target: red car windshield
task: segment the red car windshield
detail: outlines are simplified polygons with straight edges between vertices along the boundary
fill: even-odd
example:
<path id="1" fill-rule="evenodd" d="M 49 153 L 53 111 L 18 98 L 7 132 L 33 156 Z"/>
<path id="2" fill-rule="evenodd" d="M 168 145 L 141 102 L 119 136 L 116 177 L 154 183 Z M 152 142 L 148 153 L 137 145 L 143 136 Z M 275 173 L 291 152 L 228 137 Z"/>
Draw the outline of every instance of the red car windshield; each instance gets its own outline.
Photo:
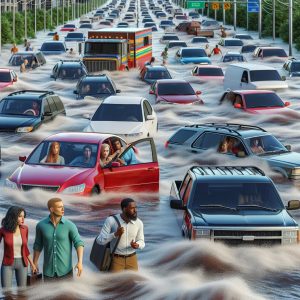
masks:
<path id="1" fill-rule="evenodd" d="M 158 95 L 195 95 L 195 93 L 192 87 L 189 83 L 160 83 L 162 84 L 158 84 Z"/>
<path id="2" fill-rule="evenodd" d="M 244 95 L 245 100 L 247 109 L 248 108 L 254 108 L 273 107 L 285 107 L 284 103 L 278 95 L 274 93 L 268 93 L 262 94 L 264 93 L 260 94 L 248 94 Z"/>
<path id="3" fill-rule="evenodd" d="M 224 76 L 223 72 L 221 68 L 198 68 L 198 75 L 201 76 Z"/>
<path id="4" fill-rule="evenodd" d="M 9 82 L 11 81 L 11 77 L 9 72 L 0 72 L 0 82 Z"/>
<path id="5" fill-rule="evenodd" d="M 94 167 L 96 163 L 96 159 L 98 151 L 98 144 L 71 142 L 44 141 L 31 153 L 26 163 L 32 165 L 55 165 L 72 167 L 89 168 Z"/>

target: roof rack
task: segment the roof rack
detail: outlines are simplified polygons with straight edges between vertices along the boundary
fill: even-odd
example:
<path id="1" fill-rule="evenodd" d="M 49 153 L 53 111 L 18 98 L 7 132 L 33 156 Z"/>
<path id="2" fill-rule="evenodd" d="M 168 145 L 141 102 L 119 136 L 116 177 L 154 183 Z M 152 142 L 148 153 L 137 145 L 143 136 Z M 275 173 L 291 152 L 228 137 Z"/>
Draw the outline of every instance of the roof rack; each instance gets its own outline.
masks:
<path id="1" fill-rule="evenodd" d="M 233 133 L 235 133 L 240 136 L 242 135 L 236 130 L 247 129 L 253 129 L 260 130 L 264 132 L 268 132 L 267 131 L 260 127 L 252 125 L 247 125 L 232 123 L 209 123 L 205 123 L 203 124 L 197 124 L 187 125 L 184 127 L 193 127 L 197 128 L 202 127 L 214 127 L 217 129 L 215 130 L 223 129 Z M 236 129 L 228 128 L 228 127 L 232 126 L 237 127 Z"/>
<path id="2" fill-rule="evenodd" d="M 208 175 L 217 175 L 215 176 L 223 175 L 227 175 L 226 171 L 227 173 L 228 171 L 231 175 L 235 175 L 236 172 L 239 175 L 257 175 L 257 173 L 261 175 L 261 176 L 265 176 L 265 175 L 264 171 L 259 168 L 255 166 L 217 166 L 201 165 L 199 166 L 194 166 L 190 168 L 190 171 L 197 171 L 198 174 L 203 176 Z"/>
<path id="3" fill-rule="evenodd" d="M 53 95 L 54 93 L 53 91 L 49 91 L 37 90 L 24 90 L 20 91 L 14 92 L 8 95 L 9 96 L 20 95 L 26 93 L 40 93 L 39 97 L 42 97 L 46 95 Z"/>

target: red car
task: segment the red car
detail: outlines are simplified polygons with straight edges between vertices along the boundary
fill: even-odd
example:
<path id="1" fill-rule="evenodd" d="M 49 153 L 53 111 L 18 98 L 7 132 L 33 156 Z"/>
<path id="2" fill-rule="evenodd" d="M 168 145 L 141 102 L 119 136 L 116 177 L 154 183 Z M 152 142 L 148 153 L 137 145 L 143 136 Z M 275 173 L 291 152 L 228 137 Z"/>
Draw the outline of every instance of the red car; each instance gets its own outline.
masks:
<path id="1" fill-rule="evenodd" d="M 224 78 L 224 74 L 222 68 L 218 66 L 210 65 L 198 65 L 197 67 L 196 65 L 192 71 L 192 75 L 195 76 L 201 80 L 199 81 L 222 81 L 223 83 Z"/>
<path id="2" fill-rule="evenodd" d="M 220 104 L 225 103 L 223 102 L 228 102 L 236 108 L 245 110 L 246 112 L 258 114 L 264 113 L 280 113 L 287 108 L 286 107 L 290 105 L 290 102 L 284 102 L 274 91 L 264 90 L 238 90 L 234 91 L 228 91 L 224 93 L 220 100 Z"/>
<path id="3" fill-rule="evenodd" d="M 77 30 L 76 26 L 73 24 L 66 24 L 59 30 L 62 31 L 66 31 L 70 32 L 75 31 Z"/>
<path id="4" fill-rule="evenodd" d="M 114 160 L 103 168 L 100 163 L 100 150 L 103 143 L 110 145 L 110 155 L 114 154 L 111 140 L 117 136 L 112 135 L 95 133 L 72 133 L 68 132 L 55 134 L 42 141 L 32 152 L 28 157 L 19 157 L 20 161 L 24 162 L 21 166 L 16 169 L 10 177 L 6 179 L 5 186 L 13 189 L 27 191 L 34 189 L 41 189 L 49 192 L 87 196 L 104 192 L 157 192 L 159 188 L 159 168 L 155 145 L 152 138 L 147 138 L 139 140 L 131 144 L 126 149 L 126 144 L 124 140 L 120 139 L 124 150 L 119 157 L 126 163 L 122 164 Z M 59 155 L 57 163 L 53 163 L 49 162 L 49 156 L 54 150 L 59 152 L 54 153 Z M 86 161 L 86 151 L 90 153 L 89 162 Z"/>
<path id="5" fill-rule="evenodd" d="M 164 79 L 162 80 L 158 80 L 152 84 L 149 93 L 156 95 L 156 103 L 162 102 L 182 104 L 204 104 L 203 100 L 199 96 L 201 93 L 201 91 L 195 91 L 189 83 L 184 80 L 170 79 Z"/>
<path id="6" fill-rule="evenodd" d="M 13 83 L 17 81 L 17 76 L 15 72 L 15 71 L 5 68 L 0 68 L 0 90 L 8 86 L 13 85 Z"/>

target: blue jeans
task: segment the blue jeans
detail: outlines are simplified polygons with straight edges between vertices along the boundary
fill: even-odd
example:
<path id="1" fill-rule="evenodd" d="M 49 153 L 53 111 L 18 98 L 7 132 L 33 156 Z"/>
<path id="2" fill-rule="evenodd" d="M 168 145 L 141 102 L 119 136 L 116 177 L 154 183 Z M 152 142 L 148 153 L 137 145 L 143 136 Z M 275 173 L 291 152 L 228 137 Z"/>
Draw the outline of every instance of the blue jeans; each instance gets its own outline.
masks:
<path id="1" fill-rule="evenodd" d="M 18 287 L 22 287 L 26 286 L 27 282 L 27 268 L 28 267 L 24 266 L 23 259 L 21 258 L 14 258 L 14 262 L 12 266 L 7 266 L 2 264 L 1 269 L 1 282 L 2 288 L 8 288 L 12 287 L 12 283 L 13 273 L 15 272 L 16 279 L 17 285 Z"/>

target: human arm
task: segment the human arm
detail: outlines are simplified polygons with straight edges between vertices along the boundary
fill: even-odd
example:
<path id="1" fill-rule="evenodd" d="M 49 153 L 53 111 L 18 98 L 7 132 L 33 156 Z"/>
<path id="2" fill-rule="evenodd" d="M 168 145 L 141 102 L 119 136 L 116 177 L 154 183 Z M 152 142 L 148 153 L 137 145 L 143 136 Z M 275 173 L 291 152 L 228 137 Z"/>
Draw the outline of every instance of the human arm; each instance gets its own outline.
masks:
<path id="1" fill-rule="evenodd" d="M 36 267 L 38 272 L 38 262 L 40 254 L 43 248 L 43 242 L 42 233 L 39 224 L 36 226 L 36 230 L 35 241 L 33 247 L 34 251 L 33 258 L 33 263 Z"/>
<path id="2" fill-rule="evenodd" d="M 136 237 L 136 241 L 132 241 L 131 243 L 131 247 L 135 249 L 143 249 L 145 247 L 144 236 L 143 224 L 144 223 L 140 222 L 140 226 L 137 233 Z"/>
<path id="3" fill-rule="evenodd" d="M 27 258 L 31 267 L 32 274 L 33 273 L 38 273 L 38 268 L 34 262 L 33 261 L 30 254 L 29 256 L 28 254 Z"/>
<path id="4" fill-rule="evenodd" d="M 80 246 L 76 249 L 77 253 L 77 257 L 78 261 L 75 267 L 76 270 L 77 268 L 77 276 L 80 277 L 82 272 L 83 266 L 82 267 L 83 255 L 83 251 L 84 247 L 82 246 Z"/>
<path id="5" fill-rule="evenodd" d="M 82 270 L 83 253 L 84 243 L 81 239 L 80 235 L 77 228 L 75 224 L 71 222 L 70 225 L 70 229 L 69 233 L 70 239 L 72 242 L 75 248 L 77 253 L 77 257 L 78 261 L 75 267 L 76 270 L 77 268 L 77 275 L 78 277 L 81 276 Z"/>
<path id="6" fill-rule="evenodd" d="M 110 216 L 109 218 L 107 218 L 101 230 L 101 231 L 96 240 L 98 244 L 103 245 L 104 245 L 110 242 L 116 237 L 115 232 L 113 232 L 112 231 L 112 220 Z M 118 233 L 118 231 L 116 232 L 117 233 Z"/>

